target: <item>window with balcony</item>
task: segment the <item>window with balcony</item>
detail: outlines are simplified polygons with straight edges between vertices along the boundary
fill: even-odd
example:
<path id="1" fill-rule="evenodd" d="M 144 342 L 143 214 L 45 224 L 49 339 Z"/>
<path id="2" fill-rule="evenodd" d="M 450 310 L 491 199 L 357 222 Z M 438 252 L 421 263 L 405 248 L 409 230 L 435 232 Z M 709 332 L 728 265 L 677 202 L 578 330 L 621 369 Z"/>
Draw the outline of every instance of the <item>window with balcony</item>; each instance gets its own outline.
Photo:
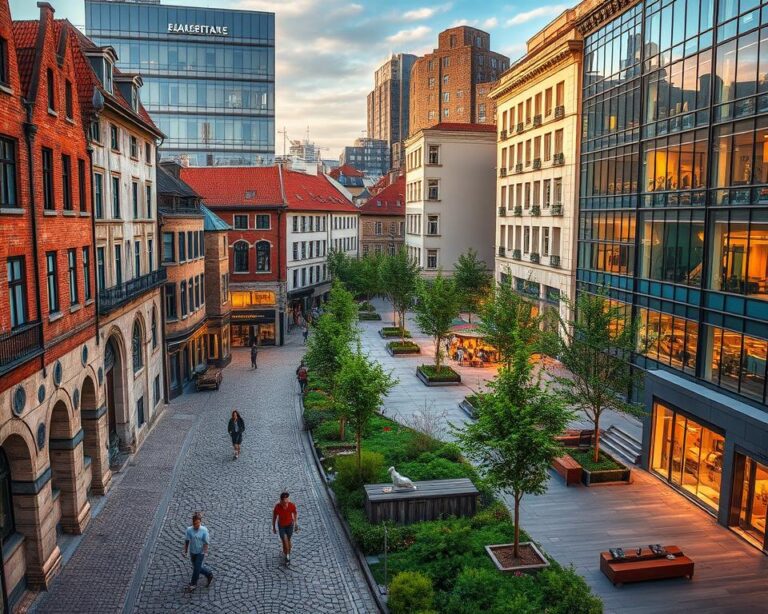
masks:
<path id="1" fill-rule="evenodd" d="M 141 242 L 137 240 L 134 243 L 134 277 L 141 277 Z"/>
<path id="2" fill-rule="evenodd" d="M 25 277 L 25 261 L 24 257 L 12 257 L 7 260 L 7 272 L 8 292 L 10 308 L 11 328 L 16 328 L 25 324 L 28 320 L 27 313 L 27 303 Z"/>
<path id="3" fill-rule="evenodd" d="M 17 208 L 16 177 L 16 142 L 10 139 L 4 138 L 0 138 L 0 208 Z"/>

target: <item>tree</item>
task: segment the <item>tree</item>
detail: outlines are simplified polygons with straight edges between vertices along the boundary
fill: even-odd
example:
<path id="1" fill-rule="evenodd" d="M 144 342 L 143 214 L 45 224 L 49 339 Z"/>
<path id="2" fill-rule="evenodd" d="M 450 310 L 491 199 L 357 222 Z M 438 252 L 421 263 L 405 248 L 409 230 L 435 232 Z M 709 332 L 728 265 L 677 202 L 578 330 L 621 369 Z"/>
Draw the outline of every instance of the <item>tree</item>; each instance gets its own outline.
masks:
<path id="1" fill-rule="evenodd" d="M 435 367 L 438 372 L 441 370 L 442 342 L 449 334 L 453 321 L 459 313 L 461 299 L 456 289 L 456 285 L 453 279 L 443 277 L 439 271 L 437 277 L 430 281 L 420 280 L 418 286 L 418 301 L 415 306 L 415 319 L 422 332 L 432 337 L 435 342 Z"/>
<path id="2" fill-rule="evenodd" d="M 581 292 L 569 309 L 574 315 L 570 321 L 561 321 L 558 343 L 558 356 L 564 367 L 570 372 L 570 376 L 558 377 L 564 399 L 575 409 L 582 411 L 592 423 L 594 428 L 594 460 L 599 461 L 600 431 L 601 415 L 608 409 L 637 415 L 643 413 L 639 407 L 622 397 L 640 382 L 640 373 L 632 368 L 630 359 L 633 351 L 637 327 L 626 314 L 625 307 L 608 299 L 604 292 L 593 294 Z"/>
<path id="3" fill-rule="evenodd" d="M 520 344 L 528 349 L 530 355 L 541 349 L 541 316 L 537 314 L 535 305 L 523 297 L 512 288 L 511 281 L 507 278 L 497 283 L 488 298 L 480 308 L 481 320 L 477 327 L 484 335 L 485 341 L 498 351 L 501 362 L 509 367 L 512 356 Z"/>
<path id="4" fill-rule="evenodd" d="M 416 293 L 416 287 L 419 276 L 418 265 L 409 258 L 406 249 L 403 247 L 393 255 L 389 255 L 384 258 L 381 269 L 381 280 L 383 292 L 392 303 L 394 310 L 398 317 L 393 324 L 400 327 L 402 336 L 404 336 L 406 312 L 412 307 Z"/>
<path id="5" fill-rule="evenodd" d="M 358 315 L 358 307 L 351 292 L 348 291 L 343 284 L 335 280 L 330 291 L 328 300 L 324 306 L 324 313 L 330 315 L 340 326 L 351 331 L 356 334 L 356 323 Z"/>
<path id="6" fill-rule="evenodd" d="M 382 294 L 382 281 L 381 276 L 382 256 L 374 254 L 366 254 L 357 261 L 357 273 L 355 281 L 356 290 L 367 300 L 369 301 L 375 296 Z"/>
<path id="7" fill-rule="evenodd" d="M 397 382 L 378 362 L 369 360 L 359 349 L 355 352 L 346 353 L 343 358 L 336 382 L 336 396 L 335 400 L 338 406 L 338 412 L 354 430 L 357 444 L 357 469 L 360 474 L 361 468 L 362 436 L 372 417 L 378 412 L 384 396 L 388 393 Z"/>
<path id="8" fill-rule="evenodd" d="M 471 322 L 472 313 L 477 311 L 482 301 L 488 294 L 491 288 L 492 278 L 485 262 L 477 259 L 477 253 L 472 247 L 465 254 L 461 254 L 457 260 L 455 265 L 453 278 L 456 283 L 457 290 L 462 298 L 462 307 L 468 312 L 469 322 Z"/>
<path id="9" fill-rule="evenodd" d="M 343 283 L 348 283 L 350 279 L 350 263 L 352 259 L 342 251 L 332 248 L 328 251 L 327 260 L 328 272 L 332 279 L 341 281 Z"/>
<path id="10" fill-rule="evenodd" d="M 514 503 L 514 557 L 519 558 L 520 503 L 525 494 L 544 494 L 549 477 L 548 469 L 553 459 L 562 454 L 562 448 L 556 438 L 566 427 L 573 415 L 558 395 L 551 393 L 541 379 L 541 373 L 534 377 L 530 356 L 521 340 L 517 350 L 512 353 L 508 365 L 502 368 L 497 378 L 489 384 L 490 391 L 483 395 L 477 408 L 477 420 L 461 429 L 453 429 L 458 442 L 469 458 L 477 462 L 479 470 L 492 488 L 512 495 Z"/>

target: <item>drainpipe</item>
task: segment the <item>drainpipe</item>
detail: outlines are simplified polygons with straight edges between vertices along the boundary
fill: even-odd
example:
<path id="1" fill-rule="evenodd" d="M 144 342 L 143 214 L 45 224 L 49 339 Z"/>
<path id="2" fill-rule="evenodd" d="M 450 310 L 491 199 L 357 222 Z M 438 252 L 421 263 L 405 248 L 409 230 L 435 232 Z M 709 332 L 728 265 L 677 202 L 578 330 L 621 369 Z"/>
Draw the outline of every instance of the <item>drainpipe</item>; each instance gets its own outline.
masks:
<path id="1" fill-rule="evenodd" d="M 33 148 L 37 127 L 33 122 L 34 103 L 23 99 L 22 100 L 26 113 L 26 119 L 23 126 L 28 156 L 28 168 L 30 196 L 30 203 L 32 230 L 33 263 L 36 282 L 35 300 L 40 326 L 40 336 L 42 352 L 41 357 L 43 376 L 47 377 L 47 372 L 45 360 L 45 337 L 43 333 L 43 317 L 41 304 L 40 279 L 38 244 L 37 213 L 35 199 L 34 168 L 33 159 Z"/>

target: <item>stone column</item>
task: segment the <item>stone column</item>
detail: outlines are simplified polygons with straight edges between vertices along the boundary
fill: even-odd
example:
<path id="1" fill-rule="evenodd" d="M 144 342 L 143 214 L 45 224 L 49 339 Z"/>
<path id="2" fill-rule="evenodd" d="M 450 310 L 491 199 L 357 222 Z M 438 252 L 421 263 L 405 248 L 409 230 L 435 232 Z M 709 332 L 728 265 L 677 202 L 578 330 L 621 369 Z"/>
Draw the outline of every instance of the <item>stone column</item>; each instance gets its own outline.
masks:
<path id="1" fill-rule="evenodd" d="M 60 498 L 61 512 L 61 527 L 67 533 L 82 534 L 90 519 L 90 505 L 87 498 L 88 479 L 89 475 L 85 470 L 83 448 L 84 431 L 80 429 L 71 439 L 50 439 L 49 450 L 53 480 L 61 492 Z"/>
<path id="2" fill-rule="evenodd" d="M 91 466 L 91 491 L 97 495 L 105 495 L 111 486 L 112 474 L 109 464 L 108 418 L 106 405 L 96 409 L 82 410 L 81 414 L 83 429 L 85 434 L 83 442 L 85 455 L 90 458 Z"/>

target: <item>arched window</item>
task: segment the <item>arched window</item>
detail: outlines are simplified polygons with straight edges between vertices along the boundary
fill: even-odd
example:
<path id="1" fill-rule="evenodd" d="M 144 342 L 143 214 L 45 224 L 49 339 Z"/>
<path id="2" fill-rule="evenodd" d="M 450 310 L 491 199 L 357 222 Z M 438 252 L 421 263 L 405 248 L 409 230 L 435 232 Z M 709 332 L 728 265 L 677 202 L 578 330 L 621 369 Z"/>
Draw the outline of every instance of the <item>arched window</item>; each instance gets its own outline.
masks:
<path id="1" fill-rule="evenodd" d="M 248 272 L 249 269 L 248 264 L 248 243 L 240 241 L 234 245 L 234 272 Z"/>
<path id="2" fill-rule="evenodd" d="M 151 325 L 152 348 L 156 350 L 158 343 L 157 318 L 157 312 L 154 306 L 152 310 Z"/>
<path id="3" fill-rule="evenodd" d="M 9 465 L 4 451 L 0 447 L 0 539 L 3 541 L 15 532 L 15 528 L 12 497 L 11 490 L 11 474 Z"/>
<path id="4" fill-rule="evenodd" d="M 267 272 L 271 270 L 270 261 L 270 244 L 266 241 L 260 241 L 256 243 L 256 271 L 261 272 Z"/>
<path id="5" fill-rule="evenodd" d="M 132 349 L 133 369 L 134 373 L 138 372 L 143 366 L 142 337 L 142 333 L 140 324 L 137 320 L 134 324 L 132 336 Z"/>

